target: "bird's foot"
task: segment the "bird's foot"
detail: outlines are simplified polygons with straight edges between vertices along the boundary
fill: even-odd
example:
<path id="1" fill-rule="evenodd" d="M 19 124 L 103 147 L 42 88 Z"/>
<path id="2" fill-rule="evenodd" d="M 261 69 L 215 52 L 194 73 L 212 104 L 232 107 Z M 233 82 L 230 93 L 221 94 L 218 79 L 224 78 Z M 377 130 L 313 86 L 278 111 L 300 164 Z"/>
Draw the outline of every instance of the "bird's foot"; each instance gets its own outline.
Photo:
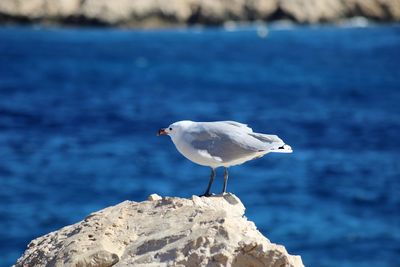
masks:
<path id="1" fill-rule="evenodd" d="M 201 197 L 209 197 L 215 195 L 211 193 L 205 193 L 201 195 L 198 196 Z"/>

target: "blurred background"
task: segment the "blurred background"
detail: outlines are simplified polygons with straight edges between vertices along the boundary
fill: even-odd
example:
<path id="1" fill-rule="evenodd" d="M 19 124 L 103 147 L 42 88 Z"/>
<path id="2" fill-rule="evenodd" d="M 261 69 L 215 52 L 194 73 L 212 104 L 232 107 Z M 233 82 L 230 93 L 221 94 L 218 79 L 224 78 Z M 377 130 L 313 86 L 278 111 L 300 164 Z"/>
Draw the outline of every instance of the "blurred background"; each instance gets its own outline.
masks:
<path id="1" fill-rule="evenodd" d="M 132 1 L 128 9 L 121 6 L 123 1 L 4 1 L 0 5 L 0 98 L 0 266 L 11 266 L 25 249 L 30 240 L 80 220 L 90 213 L 125 200 L 143 201 L 150 194 L 185 197 L 203 193 L 209 179 L 209 169 L 191 163 L 178 153 L 168 137 L 156 137 L 157 130 L 179 120 L 187 119 L 197 121 L 234 120 L 248 124 L 256 131 L 278 135 L 294 148 L 294 154 L 273 154 L 230 169 L 229 191 L 240 197 L 247 209 L 246 214 L 272 242 L 284 245 L 291 254 L 301 255 L 305 266 L 400 266 L 400 50 L 399 1 L 366 1 L 377 5 L 367 8 L 359 1 L 348 1 L 347 7 L 330 0 L 327 7 L 313 5 L 313 1 L 293 1 L 294 6 L 288 6 L 287 1 L 243 1 L 243 9 L 233 10 L 239 1 L 224 6 L 222 11 L 206 1 L 192 1 L 188 11 L 173 0 L 166 8 L 151 1 Z M 222 188 L 222 170 L 220 170 L 212 191 L 219 192 Z M 142 6 L 155 12 L 146 17 Z M 141 9 L 143 17 L 133 13 Z"/>

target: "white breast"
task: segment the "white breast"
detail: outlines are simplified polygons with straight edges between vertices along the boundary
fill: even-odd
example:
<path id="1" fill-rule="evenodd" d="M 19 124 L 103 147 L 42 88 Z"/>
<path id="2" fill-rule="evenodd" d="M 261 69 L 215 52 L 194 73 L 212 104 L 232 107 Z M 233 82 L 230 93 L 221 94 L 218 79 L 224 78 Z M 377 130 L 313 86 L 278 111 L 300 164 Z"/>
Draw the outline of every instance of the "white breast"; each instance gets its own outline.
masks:
<path id="1" fill-rule="evenodd" d="M 263 156 L 268 152 L 261 152 L 234 160 L 233 161 L 225 162 L 219 157 L 213 156 L 209 154 L 207 150 L 200 150 L 196 149 L 191 146 L 190 142 L 188 142 L 183 138 L 171 138 L 176 147 L 179 152 L 185 157 L 191 161 L 197 164 L 214 168 L 221 167 L 221 166 L 228 167 L 241 164 L 247 161 L 254 159 L 254 158 Z"/>
<path id="2" fill-rule="evenodd" d="M 219 167 L 224 165 L 221 158 L 210 155 L 206 150 L 200 150 L 193 148 L 189 142 L 182 138 L 172 138 L 172 140 L 176 147 L 179 152 L 185 157 L 191 161 L 197 164 L 205 166 L 209 166 L 213 168 Z"/>

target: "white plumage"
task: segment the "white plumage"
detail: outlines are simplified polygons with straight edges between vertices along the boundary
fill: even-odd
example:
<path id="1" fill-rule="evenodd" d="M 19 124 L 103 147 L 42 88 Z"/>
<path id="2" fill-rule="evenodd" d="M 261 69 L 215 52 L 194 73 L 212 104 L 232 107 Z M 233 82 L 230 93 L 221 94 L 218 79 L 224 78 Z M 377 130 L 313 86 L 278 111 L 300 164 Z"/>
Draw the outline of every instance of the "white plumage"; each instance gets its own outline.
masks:
<path id="1" fill-rule="evenodd" d="M 210 195 L 210 188 L 215 175 L 215 169 L 219 167 L 225 167 L 223 194 L 226 190 L 227 172 L 228 167 L 241 164 L 252 159 L 261 157 L 270 152 L 291 153 L 292 151 L 291 147 L 287 145 L 276 135 L 269 135 L 255 132 L 245 124 L 233 121 L 202 122 L 184 121 L 172 123 L 168 128 L 160 129 L 159 135 L 169 135 L 179 152 L 188 159 L 197 164 L 212 167 L 212 172 L 210 182 L 205 195 Z"/>

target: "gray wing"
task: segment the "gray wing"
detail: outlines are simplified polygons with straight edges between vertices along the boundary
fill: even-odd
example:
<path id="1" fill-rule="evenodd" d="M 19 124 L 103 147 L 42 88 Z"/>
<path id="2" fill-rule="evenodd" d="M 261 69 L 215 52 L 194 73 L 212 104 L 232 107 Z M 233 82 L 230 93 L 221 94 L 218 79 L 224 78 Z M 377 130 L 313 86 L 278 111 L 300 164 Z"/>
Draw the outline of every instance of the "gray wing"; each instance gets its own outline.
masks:
<path id="1" fill-rule="evenodd" d="M 253 132 L 252 128 L 248 127 L 248 125 L 246 124 L 241 123 L 234 121 L 220 121 L 222 122 L 217 122 L 215 123 L 227 124 L 232 125 L 238 127 L 242 130 L 251 133 L 249 132 Z"/>
<path id="2" fill-rule="evenodd" d="M 223 162 L 227 162 L 241 158 L 253 155 L 255 156 L 257 152 L 263 151 L 267 149 L 264 143 L 260 140 L 250 135 L 246 125 L 243 130 L 236 125 L 233 125 L 227 122 L 214 122 L 212 123 L 202 123 L 188 132 L 186 138 L 195 149 L 205 150 L 212 156 L 221 158 Z"/>
<path id="3" fill-rule="evenodd" d="M 258 133 L 250 133 L 248 134 L 259 140 L 269 144 L 273 144 L 281 146 L 285 144 L 284 143 L 282 139 L 281 139 L 276 135 L 270 135 Z"/>
<path id="4" fill-rule="evenodd" d="M 248 133 L 252 136 L 263 142 L 267 146 L 269 151 L 273 152 L 286 153 L 292 153 L 292 148 L 288 145 L 286 145 L 282 139 L 281 139 L 276 135 L 270 135 L 258 133 Z"/>

